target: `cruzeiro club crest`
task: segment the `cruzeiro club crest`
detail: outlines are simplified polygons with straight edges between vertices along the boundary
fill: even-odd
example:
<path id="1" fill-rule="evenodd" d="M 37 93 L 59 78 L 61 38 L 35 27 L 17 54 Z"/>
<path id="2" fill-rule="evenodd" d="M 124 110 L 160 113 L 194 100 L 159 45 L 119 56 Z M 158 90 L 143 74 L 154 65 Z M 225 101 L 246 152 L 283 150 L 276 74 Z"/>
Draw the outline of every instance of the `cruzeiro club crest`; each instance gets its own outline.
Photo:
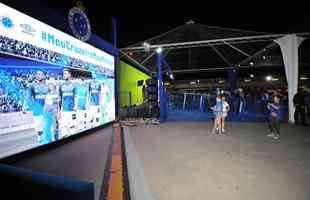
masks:
<path id="1" fill-rule="evenodd" d="M 6 28 L 9 29 L 13 28 L 14 25 L 12 19 L 6 16 L 2 16 L 4 17 L 0 17 L 1 21 L 1 25 Z"/>
<path id="2" fill-rule="evenodd" d="M 91 33 L 91 29 L 90 24 L 88 18 L 84 12 L 78 7 L 73 7 L 69 12 L 69 17 L 68 15 L 69 23 L 70 27 L 74 35 L 79 39 L 83 41 L 87 41 L 90 37 Z"/>

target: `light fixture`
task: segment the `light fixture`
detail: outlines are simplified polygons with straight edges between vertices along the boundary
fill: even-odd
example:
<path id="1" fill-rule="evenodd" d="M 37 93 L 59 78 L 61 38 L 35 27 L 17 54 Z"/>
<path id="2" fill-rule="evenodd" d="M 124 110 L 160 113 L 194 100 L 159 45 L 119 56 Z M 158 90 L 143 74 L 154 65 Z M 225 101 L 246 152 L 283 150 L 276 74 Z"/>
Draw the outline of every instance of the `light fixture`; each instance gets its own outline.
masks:
<path id="1" fill-rule="evenodd" d="M 143 42 L 143 46 L 148 47 L 150 46 L 150 44 L 146 42 Z"/>
<path id="2" fill-rule="evenodd" d="M 308 80 L 308 77 L 304 76 L 300 77 L 300 80 Z"/>
<path id="3" fill-rule="evenodd" d="M 269 76 L 266 76 L 266 81 L 271 81 L 272 80 L 272 76 L 271 75 L 267 75 Z"/>
<path id="4" fill-rule="evenodd" d="M 250 78 L 254 78 L 254 74 L 250 74 Z"/>
<path id="5" fill-rule="evenodd" d="M 266 58 L 265 54 L 262 58 L 265 60 Z"/>
<path id="6" fill-rule="evenodd" d="M 197 83 L 195 81 L 191 81 L 190 84 L 193 85 Z"/>
<path id="7" fill-rule="evenodd" d="M 253 66 L 254 64 L 254 62 L 250 62 L 250 65 Z"/>
<path id="8" fill-rule="evenodd" d="M 278 81 L 280 79 L 276 78 L 273 78 L 270 80 L 274 81 Z"/>
<path id="9" fill-rule="evenodd" d="M 163 50 L 162 47 L 158 47 L 156 50 L 157 55 L 158 54 L 162 53 Z"/>
<path id="10" fill-rule="evenodd" d="M 170 79 L 174 79 L 174 75 L 172 74 L 169 75 Z"/>

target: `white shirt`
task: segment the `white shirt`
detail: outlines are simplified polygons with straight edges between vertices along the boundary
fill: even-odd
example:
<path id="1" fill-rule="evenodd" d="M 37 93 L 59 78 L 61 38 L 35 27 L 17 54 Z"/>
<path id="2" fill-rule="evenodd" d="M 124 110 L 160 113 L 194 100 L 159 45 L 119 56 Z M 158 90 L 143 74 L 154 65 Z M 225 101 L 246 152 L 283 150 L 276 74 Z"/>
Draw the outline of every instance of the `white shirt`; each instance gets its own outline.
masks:
<path id="1" fill-rule="evenodd" d="M 224 100 L 223 105 L 223 112 L 226 113 L 227 113 L 229 109 L 229 105 L 226 100 L 225 102 Z"/>

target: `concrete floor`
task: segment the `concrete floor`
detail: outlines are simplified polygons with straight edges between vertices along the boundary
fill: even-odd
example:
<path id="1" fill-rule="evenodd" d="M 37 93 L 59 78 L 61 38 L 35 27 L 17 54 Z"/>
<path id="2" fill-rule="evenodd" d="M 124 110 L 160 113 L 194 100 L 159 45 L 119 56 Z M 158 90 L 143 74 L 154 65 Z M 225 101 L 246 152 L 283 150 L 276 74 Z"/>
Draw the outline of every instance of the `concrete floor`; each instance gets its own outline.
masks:
<path id="1" fill-rule="evenodd" d="M 310 200 L 310 128 L 290 126 L 286 124 L 281 125 L 282 136 L 278 141 L 267 137 L 268 131 L 266 124 L 262 123 L 229 123 L 226 136 L 211 135 L 211 123 L 188 122 L 184 123 L 177 122 L 158 125 L 140 125 L 130 128 L 132 137 L 146 177 L 149 183 L 154 199 L 161 200 L 204 200 L 208 199 L 217 200 L 260 200 L 264 199 L 273 200 Z"/>
<path id="2" fill-rule="evenodd" d="M 95 199 L 98 200 L 101 192 L 104 174 L 109 151 L 109 146 L 112 140 L 113 131 L 111 127 L 107 127 L 86 135 L 80 138 L 71 141 L 67 143 L 48 150 L 20 160 L 17 162 L 11 164 L 11 165 L 40 172 L 47 173 L 51 175 L 62 176 L 78 180 L 82 180 L 94 183 L 95 189 Z"/>

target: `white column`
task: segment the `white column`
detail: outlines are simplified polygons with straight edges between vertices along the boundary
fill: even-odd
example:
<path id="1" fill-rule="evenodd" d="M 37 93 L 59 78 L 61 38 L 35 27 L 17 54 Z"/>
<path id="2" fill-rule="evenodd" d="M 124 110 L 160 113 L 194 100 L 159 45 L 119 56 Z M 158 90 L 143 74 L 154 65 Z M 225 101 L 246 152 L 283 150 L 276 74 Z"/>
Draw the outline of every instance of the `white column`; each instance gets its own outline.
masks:
<path id="1" fill-rule="evenodd" d="M 299 46 L 305 38 L 299 37 L 293 34 L 294 35 L 288 35 L 278 39 L 274 41 L 279 44 L 281 49 L 282 54 L 285 68 L 286 75 L 288 86 L 288 94 L 289 116 L 289 122 L 294 123 L 294 112 L 295 110 L 293 102 L 293 98 L 296 93 L 297 93 L 298 85 L 298 48 Z"/>

